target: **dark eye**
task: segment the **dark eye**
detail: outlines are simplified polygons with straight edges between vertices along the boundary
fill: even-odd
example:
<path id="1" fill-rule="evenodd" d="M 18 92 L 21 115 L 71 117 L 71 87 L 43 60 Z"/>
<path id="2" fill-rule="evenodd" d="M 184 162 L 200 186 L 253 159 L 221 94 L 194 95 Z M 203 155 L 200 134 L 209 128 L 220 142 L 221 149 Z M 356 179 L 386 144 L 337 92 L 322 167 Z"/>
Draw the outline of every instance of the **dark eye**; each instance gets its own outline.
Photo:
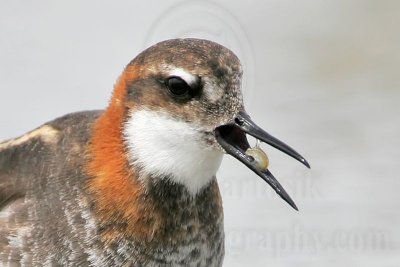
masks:
<path id="1" fill-rule="evenodd" d="M 191 87 L 182 79 L 178 77 L 171 77 L 167 79 L 166 84 L 169 90 L 173 95 L 183 97 L 181 96 L 186 96 L 191 91 Z"/>

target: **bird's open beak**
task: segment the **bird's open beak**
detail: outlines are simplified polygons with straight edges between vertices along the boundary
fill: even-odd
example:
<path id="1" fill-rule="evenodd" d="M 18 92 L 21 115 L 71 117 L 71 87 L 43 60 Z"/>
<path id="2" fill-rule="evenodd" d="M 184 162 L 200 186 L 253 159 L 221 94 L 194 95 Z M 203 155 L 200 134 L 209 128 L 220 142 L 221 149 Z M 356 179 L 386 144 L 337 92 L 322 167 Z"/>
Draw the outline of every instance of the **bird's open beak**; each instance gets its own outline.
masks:
<path id="1" fill-rule="evenodd" d="M 233 156 L 242 162 L 271 186 L 276 192 L 280 196 L 291 206 L 295 209 L 299 210 L 291 198 L 268 169 L 262 170 L 257 164 L 252 156 L 247 155 L 246 151 L 250 146 L 246 137 L 246 133 L 278 149 L 299 161 L 309 168 L 311 167 L 306 160 L 298 153 L 293 149 L 281 141 L 272 136 L 255 124 L 245 112 L 239 112 L 235 117 L 233 121 L 227 124 L 222 125 L 215 128 L 215 135 L 217 140 L 227 153 Z"/>

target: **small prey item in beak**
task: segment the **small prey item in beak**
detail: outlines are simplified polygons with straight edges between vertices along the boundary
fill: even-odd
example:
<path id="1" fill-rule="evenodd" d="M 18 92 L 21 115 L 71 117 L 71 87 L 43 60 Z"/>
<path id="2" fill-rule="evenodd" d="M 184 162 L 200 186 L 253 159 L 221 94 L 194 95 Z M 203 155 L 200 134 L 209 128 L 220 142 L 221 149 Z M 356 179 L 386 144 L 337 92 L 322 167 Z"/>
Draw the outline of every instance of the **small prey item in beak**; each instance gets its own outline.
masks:
<path id="1" fill-rule="evenodd" d="M 267 155 L 260 147 L 260 141 L 257 139 L 256 145 L 257 146 L 248 148 L 245 153 L 250 156 L 253 157 L 254 160 L 257 165 L 257 167 L 260 171 L 264 171 L 268 168 L 269 164 L 269 159 Z"/>
<path id="2" fill-rule="evenodd" d="M 301 162 L 307 167 L 310 168 L 310 166 L 306 160 L 296 151 L 281 141 L 266 132 L 254 123 L 245 112 L 239 112 L 235 117 L 233 122 L 219 126 L 215 128 L 215 135 L 218 142 L 225 151 L 243 163 L 271 186 L 276 192 L 283 199 L 296 210 L 298 209 L 294 202 L 288 194 L 272 174 L 267 168 L 269 163 L 268 158 L 264 152 L 256 146 L 256 148 L 252 148 L 251 149 L 246 137 L 246 133 L 254 137 L 258 140 L 262 141 L 278 149 Z M 256 153 L 259 158 L 255 157 L 254 153 Z"/>

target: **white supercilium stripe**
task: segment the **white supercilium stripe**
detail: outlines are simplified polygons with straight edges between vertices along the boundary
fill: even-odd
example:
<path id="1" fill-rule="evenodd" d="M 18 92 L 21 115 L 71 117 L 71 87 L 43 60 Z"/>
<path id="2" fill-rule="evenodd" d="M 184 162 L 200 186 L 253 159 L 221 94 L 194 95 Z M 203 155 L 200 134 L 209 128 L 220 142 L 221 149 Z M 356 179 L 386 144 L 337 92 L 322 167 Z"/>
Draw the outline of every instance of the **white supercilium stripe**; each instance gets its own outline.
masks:
<path id="1" fill-rule="evenodd" d="M 197 78 L 195 77 L 197 76 L 193 75 L 190 73 L 181 68 L 175 68 L 169 67 L 166 69 L 171 69 L 168 74 L 170 75 L 168 76 L 174 76 L 182 78 L 187 84 L 191 85 L 195 83 Z"/>

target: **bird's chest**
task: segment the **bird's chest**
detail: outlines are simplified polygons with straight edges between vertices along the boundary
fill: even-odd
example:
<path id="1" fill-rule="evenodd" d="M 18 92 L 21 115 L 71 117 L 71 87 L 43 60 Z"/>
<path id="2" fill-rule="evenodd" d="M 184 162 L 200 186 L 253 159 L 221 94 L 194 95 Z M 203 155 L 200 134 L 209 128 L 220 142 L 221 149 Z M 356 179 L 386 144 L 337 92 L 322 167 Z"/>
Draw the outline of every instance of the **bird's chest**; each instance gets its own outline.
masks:
<path id="1" fill-rule="evenodd" d="M 205 223 L 195 219 L 179 224 L 171 225 L 167 228 L 163 229 L 164 232 L 163 237 L 157 236 L 152 240 L 145 241 L 120 238 L 108 248 L 102 256 L 105 261 L 100 263 L 109 266 L 138 266 L 159 267 L 176 266 L 217 267 L 222 266 L 224 251 L 224 239 L 223 220 L 222 217 L 214 221 L 209 221 L 207 225 Z"/>
<path id="2" fill-rule="evenodd" d="M 182 236 L 185 236 L 177 241 L 172 237 L 170 242 L 158 244 L 152 244 L 153 249 L 147 256 L 143 263 L 147 266 L 178 266 L 215 267 L 222 266 L 222 262 L 224 254 L 224 238 L 223 225 L 222 222 L 219 224 L 212 224 L 208 226 L 201 227 L 197 230 L 193 230 L 194 226 L 182 227 Z"/>
<path id="3" fill-rule="evenodd" d="M 149 208 L 144 209 L 140 212 L 141 216 L 132 218 L 124 223 L 105 226 L 108 230 L 102 233 L 102 237 L 113 237 L 106 242 L 108 248 L 104 250 L 101 257 L 106 261 L 97 263 L 104 266 L 160 266 L 164 267 L 171 266 L 205 266 L 216 267 L 221 266 L 224 254 L 224 242 L 223 213 L 218 189 L 215 184 L 196 198 L 189 197 L 179 189 L 170 189 L 168 184 L 164 184 L 162 199 L 155 201 L 153 209 L 157 211 L 150 212 Z M 167 190 L 169 195 L 164 194 Z M 157 195 L 152 199 L 157 199 Z"/>

